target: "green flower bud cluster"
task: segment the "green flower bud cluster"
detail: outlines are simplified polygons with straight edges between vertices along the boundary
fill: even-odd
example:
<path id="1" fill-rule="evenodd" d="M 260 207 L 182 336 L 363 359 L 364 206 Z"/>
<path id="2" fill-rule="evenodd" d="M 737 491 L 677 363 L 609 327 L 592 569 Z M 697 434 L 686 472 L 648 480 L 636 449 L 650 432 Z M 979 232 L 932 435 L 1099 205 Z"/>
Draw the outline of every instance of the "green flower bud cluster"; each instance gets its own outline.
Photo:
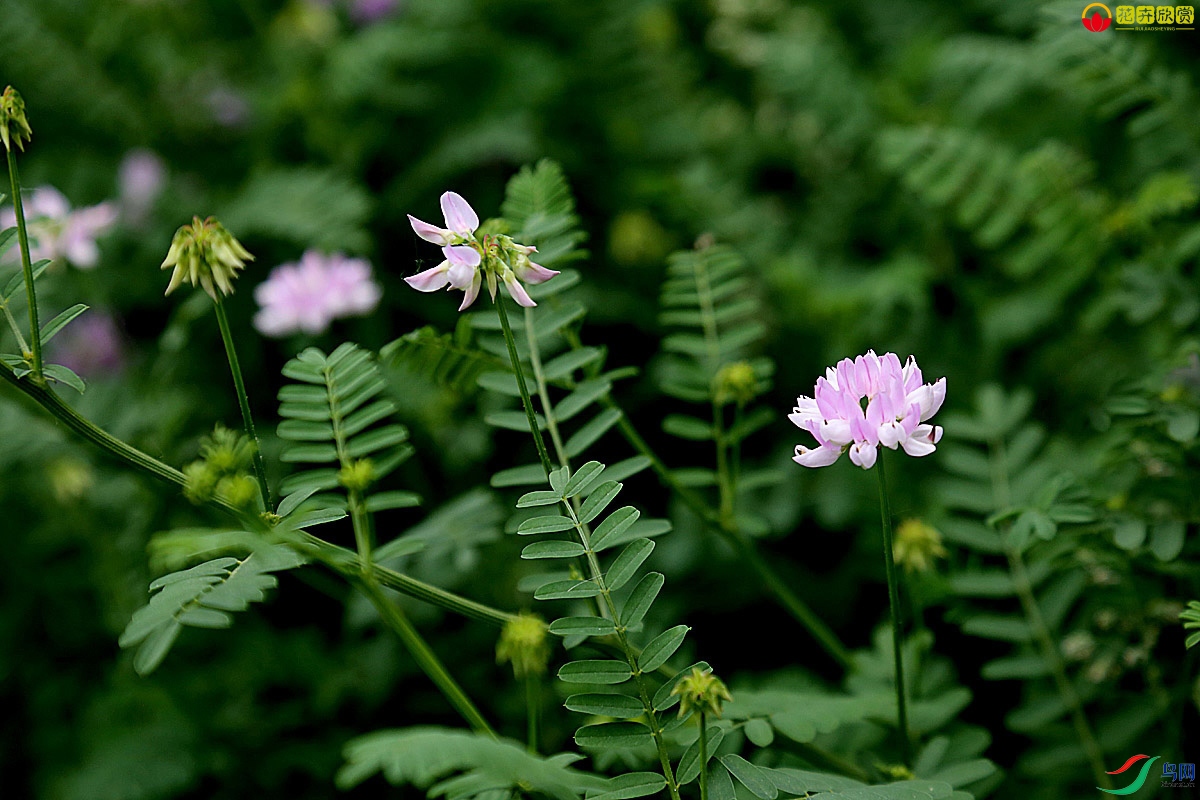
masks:
<path id="1" fill-rule="evenodd" d="M 373 482 L 376 477 L 373 464 L 370 459 L 360 459 L 349 464 L 338 471 L 337 476 L 339 483 L 348 490 L 362 492 Z"/>
<path id="2" fill-rule="evenodd" d="M 251 507 L 259 493 L 257 483 L 249 473 L 255 451 L 253 443 L 246 437 L 218 425 L 202 445 L 200 459 L 189 464 L 182 470 L 187 478 L 183 494 L 196 504 L 215 499 L 219 499 L 237 508 Z"/>
<path id="3" fill-rule="evenodd" d="M 7 150 L 11 151 L 14 144 L 23 151 L 24 143 L 31 140 L 32 132 L 25 113 L 25 104 L 19 93 L 9 85 L 0 96 L 0 138 Z"/>
<path id="4" fill-rule="evenodd" d="M 719 717 L 721 716 L 724 702 L 732 700 L 732 696 L 723 682 L 713 674 L 712 670 L 703 670 L 698 667 L 693 667 L 690 673 L 681 679 L 670 693 L 681 698 L 679 716 L 684 717 L 693 710 Z"/>
<path id="5" fill-rule="evenodd" d="M 893 555 L 896 563 L 901 565 L 909 574 L 929 571 L 933 566 L 935 560 L 947 557 L 948 553 L 942 543 L 941 534 L 929 524 L 920 520 L 908 519 L 900 523 L 895 532 L 893 547 Z"/>
<path id="6" fill-rule="evenodd" d="M 545 673 L 550 654 L 548 639 L 548 628 L 540 616 L 523 613 L 509 620 L 504 627 L 496 651 L 497 664 L 511 663 L 516 678 L 521 679 L 532 676 L 539 676 Z"/>
<path id="7" fill-rule="evenodd" d="M 255 259 L 213 216 L 203 220 L 196 216 L 191 223 L 180 227 L 174 237 L 161 269 L 175 268 L 165 294 L 170 295 L 183 281 L 200 287 L 216 301 L 218 289 L 225 296 L 233 293 L 232 282 L 247 261 Z"/>
<path id="8" fill-rule="evenodd" d="M 753 366 L 748 361 L 739 361 L 721 366 L 714 380 L 714 397 L 717 403 L 721 405 L 731 402 L 736 402 L 739 406 L 743 406 L 750 402 L 759 392 L 759 381 Z"/>

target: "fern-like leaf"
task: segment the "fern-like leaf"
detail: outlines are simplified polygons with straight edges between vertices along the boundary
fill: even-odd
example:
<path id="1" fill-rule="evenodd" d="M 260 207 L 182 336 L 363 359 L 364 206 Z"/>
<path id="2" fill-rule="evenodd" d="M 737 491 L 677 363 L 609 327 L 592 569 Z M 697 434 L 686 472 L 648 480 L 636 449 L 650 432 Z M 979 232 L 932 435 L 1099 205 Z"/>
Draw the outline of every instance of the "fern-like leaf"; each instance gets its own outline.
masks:
<path id="1" fill-rule="evenodd" d="M 381 731 L 352 740 L 345 749 L 346 764 L 337 774 L 337 785 L 343 789 L 352 788 L 379 772 L 394 786 L 414 785 L 426 790 L 429 797 L 446 797 L 450 800 L 467 800 L 471 798 L 502 798 L 530 792 L 547 795 L 558 800 L 575 800 L 590 789 L 598 789 L 605 784 L 601 778 L 569 767 L 582 756 L 567 753 L 544 758 L 509 740 L 434 727 L 415 727 L 405 729 Z"/>
<path id="2" fill-rule="evenodd" d="M 579 228 L 579 219 L 575 213 L 575 202 L 561 167 L 554 161 L 543 159 L 533 167 L 525 166 L 508 183 L 501 213 L 508 224 L 515 241 L 538 247 L 537 262 L 555 269 L 568 262 L 582 258 L 587 254 L 577 248 L 587 237 Z"/>
<path id="3" fill-rule="evenodd" d="M 390 369 L 407 370 L 428 378 L 438 384 L 462 392 L 474 390 L 478 379 L 485 372 L 508 369 L 507 363 L 497 356 L 480 350 L 470 344 L 471 333 L 469 324 L 460 325 L 454 334 L 442 334 L 431 326 L 419 328 L 385 345 L 380 352 L 381 362 Z"/>
<path id="4" fill-rule="evenodd" d="M 148 604 L 135 612 L 118 642 L 122 648 L 137 647 L 133 665 L 138 674 L 148 675 L 163 661 L 184 625 L 207 628 L 226 628 L 232 624 L 231 612 L 245 610 L 250 603 L 264 601 L 266 591 L 276 586 L 277 580 L 271 573 L 296 567 L 304 563 L 304 559 L 289 548 L 281 545 L 257 550 L 244 558 L 225 557 L 212 560 L 188 569 L 161 577 L 150 585 L 152 596 Z"/>

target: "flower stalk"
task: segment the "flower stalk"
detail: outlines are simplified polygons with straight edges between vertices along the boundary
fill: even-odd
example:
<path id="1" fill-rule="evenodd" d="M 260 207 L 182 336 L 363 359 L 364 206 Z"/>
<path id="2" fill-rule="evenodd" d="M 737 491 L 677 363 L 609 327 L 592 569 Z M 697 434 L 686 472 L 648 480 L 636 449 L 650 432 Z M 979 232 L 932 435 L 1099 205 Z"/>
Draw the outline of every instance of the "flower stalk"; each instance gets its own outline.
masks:
<path id="1" fill-rule="evenodd" d="M 541 463 L 548 479 L 554 467 L 540 432 L 528 387 L 525 381 L 524 374 L 516 348 L 514 336 L 504 303 L 501 299 L 495 303 L 511 363 L 516 377 L 522 403 Z"/>
<path id="2" fill-rule="evenodd" d="M 22 354 L 31 359 L 32 373 L 36 382 L 44 382 L 41 333 L 26 222 L 20 188 L 19 173 L 13 148 L 9 147 L 6 152 L 14 210 L 18 235 L 18 240 L 30 322 L 30 348 Z M 21 340 L 22 349 L 26 350 L 26 343 Z"/>
<path id="3" fill-rule="evenodd" d="M 219 296 L 214 295 L 213 299 L 218 323 L 232 375 L 236 393 L 246 433 L 254 446 L 254 468 L 264 508 L 269 509 L 273 507 L 266 475 L 265 463 L 261 450 L 261 443 L 257 435 L 239 362 L 223 301 Z"/>
<path id="4" fill-rule="evenodd" d="M 885 562 L 890 606 L 898 719 L 898 723 L 902 739 L 902 755 L 905 766 L 912 768 L 911 750 L 912 742 L 908 721 L 903 661 L 903 638 L 901 626 L 901 611 L 899 595 L 899 578 L 894 558 L 890 505 L 883 458 L 879 458 L 875 466 L 878 479 Z"/>

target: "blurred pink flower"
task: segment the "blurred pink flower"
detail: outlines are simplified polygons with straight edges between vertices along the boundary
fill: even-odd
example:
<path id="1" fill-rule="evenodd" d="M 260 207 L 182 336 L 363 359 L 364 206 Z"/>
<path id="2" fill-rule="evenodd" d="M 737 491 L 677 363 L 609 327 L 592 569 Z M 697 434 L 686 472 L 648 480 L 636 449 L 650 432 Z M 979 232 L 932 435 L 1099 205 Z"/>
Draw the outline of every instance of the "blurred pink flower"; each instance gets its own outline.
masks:
<path id="1" fill-rule="evenodd" d="M 267 280 L 255 288 L 255 298 L 261 308 L 254 318 L 254 327 L 267 336 L 280 337 L 299 332 L 317 334 L 325 331 L 334 319 L 366 314 L 375 308 L 381 297 L 381 288 L 372 280 L 370 263 L 362 259 L 348 258 L 340 253 L 325 255 L 313 250 L 307 250 L 298 263 L 287 263 L 273 269 Z"/>
<path id="2" fill-rule="evenodd" d="M 108 202 L 73 210 L 65 196 L 52 186 L 34 188 L 24 204 L 32 261 L 63 259 L 82 269 L 93 269 L 99 261 L 99 249 L 95 240 L 108 231 L 117 220 L 117 209 L 113 203 Z M 0 230 L 16 225 L 15 211 L 7 206 L 0 214 Z M 15 248 L 9 251 L 10 260 L 17 252 Z"/>
<path id="3" fill-rule="evenodd" d="M 354 21 L 361 25 L 369 25 L 380 21 L 392 15 L 400 6 L 399 0 L 349 0 L 349 14 Z"/>
<path id="4" fill-rule="evenodd" d="M 50 344 L 52 361 L 67 367 L 85 378 L 92 378 L 118 374 L 123 370 L 126 363 L 126 347 L 116 319 L 109 313 L 96 309 L 90 309 L 63 329 Z"/>
<path id="5" fill-rule="evenodd" d="M 853 360 L 844 359 L 817 381 L 813 398 L 800 396 L 793 413 L 789 417 L 794 424 L 813 435 L 819 446 L 815 448 L 796 446 L 794 460 L 803 466 L 820 467 L 834 463 L 848 447 L 851 462 L 867 470 L 875 464 L 879 444 L 894 449 L 901 447 L 911 456 L 923 456 L 933 452 L 943 432 L 941 427 L 923 424 L 939 410 L 945 398 L 946 381 L 944 377 L 927 385 L 913 356 L 903 367 L 894 352 L 880 357 L 869 351 Z"/>
<path id="6" fill-rule="evenodd" d="M 164 188 L 167 177 L 165 165 L 160 157 L 153 152 L 145 149 L 133 149 L 128 152 L 121 163 L 118 175 L 118 181 L 121 209 L 126 219 L 135 224 L 143 222 Z"/>

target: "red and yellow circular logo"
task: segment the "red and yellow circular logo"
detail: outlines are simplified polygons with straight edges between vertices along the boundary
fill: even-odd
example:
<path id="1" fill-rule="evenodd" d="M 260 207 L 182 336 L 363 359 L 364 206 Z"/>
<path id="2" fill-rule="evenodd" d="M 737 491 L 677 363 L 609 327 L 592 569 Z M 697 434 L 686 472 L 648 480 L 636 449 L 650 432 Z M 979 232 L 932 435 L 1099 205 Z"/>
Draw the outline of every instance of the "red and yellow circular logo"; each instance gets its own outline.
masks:
<path id="1" fill-rule="evenodd" d="M 1109 8 L 1105 5 L 1101 3 L 1091 3 L 1084 8 L 1082 15 L 1082 23 L 1089 31 L 1096 32 L 1100 32 L 1106 30 L 1111 25 L 1112 19 L 1112 14 Z M 1092 12 L 1090 18 L 1088 12 Z"/>

